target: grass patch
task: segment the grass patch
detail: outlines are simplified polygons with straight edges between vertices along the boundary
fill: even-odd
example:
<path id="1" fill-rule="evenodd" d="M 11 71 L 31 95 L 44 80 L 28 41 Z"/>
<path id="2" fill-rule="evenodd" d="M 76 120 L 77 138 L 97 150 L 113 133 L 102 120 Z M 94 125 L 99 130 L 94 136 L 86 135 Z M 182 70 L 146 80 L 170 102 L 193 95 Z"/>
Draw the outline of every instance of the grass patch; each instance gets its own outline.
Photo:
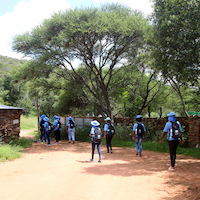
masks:
<path id="1" fill-rule="evenodd" d="M 17 158 L 20 158 L 22 155 L 22 151 L 23 149 L 31 146 L 32 144 L 32 140 L 23 138 L 19 138 L 21 139 L 15 139 L 10 141 L 9 144 L 1 144 L 0 147 L 0 161 L 2 162 L 8 160 L 13 160 Z"/>
<path id="2" fill-rule="evenodd" d="M 20 152 L 23 148 L 19 146 L 13 146 L 6 144 L 4 144 L 0 146 L 0 161 L 13 160 L 17 158 L 21 157 L 22 153 Z"/>
<path id="3" fill-rule="evenodd" d="M 29 130 L 33 129 L 37 130 L 38 128 L 38 120 L 37 116 L 27 116 L 21 115 L 20 122 L 20 126 L 21 130 Z"/>
<path id="4" fill-rule="evenodd" d="M 142 144 L 143 150 L 147 150 L 156 152 L 160 152 L 169 153 L 169 149 L 168 145 L 167 140 L 163 140 L 163 141 L 160 145 L 158 142 L 152 141 L 146 141 L 144 140 Z M 195 157 L 196 158 L 200 158 L 200 148 L 187 148 L 181 147 L 180 143 L 177 149 L 177 154 L 181 154 L 187 156 Z M 115 138 L 112 141 L 112 145 L 116 147 L 122 147 L 131 148 L 135 148 L 135 142 L 132 140 L 122 140 Z M 102 140 L 102 144 L 106 145 L 106 141 L 104 140 Z"/>

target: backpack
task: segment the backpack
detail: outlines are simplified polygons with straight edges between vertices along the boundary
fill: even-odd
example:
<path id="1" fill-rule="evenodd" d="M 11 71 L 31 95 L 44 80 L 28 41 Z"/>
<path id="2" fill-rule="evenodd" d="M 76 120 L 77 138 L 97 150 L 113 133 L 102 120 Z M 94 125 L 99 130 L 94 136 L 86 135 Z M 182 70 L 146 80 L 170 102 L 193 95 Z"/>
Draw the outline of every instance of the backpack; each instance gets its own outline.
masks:
<path id="1" fill-rule="evenodd" d="M 113 125 L 111 124 L 109 124 L 108 127 L 108 132 L 107 130 L 108 134 L 109 135 L 114 135 L 115 133 L 115 129 Z"/>
<path id="2" fill-rule="evenodd" d="M 58 122 L 57 127 L 59 130 L 61 128 L 61 124 L 60 120 L 56 121 Z"/>
<path id="3" fill-rule="evenodd" d="M 95 136 L 94 143 L 99 144 L 101 143 L 102 139 L 102 131 L 100 130 L 101 129 L 95 128 Z"/>
<path id="4" fill-rule="evenodd" d="M 181 138 L 182 135 L 180 130 L 179 125 L 176 120 L 175 122 L 171 122 L 172 124 L 172 129 L 170 131 L 172 138 Z"/>
<path id="5" fill-rule="evenodd" d="M 71 120 L 69 120 L 70 126 L 70 128 L 74 128 L 75 126 L 74 122 Z"/>
<path id="6" fill-rule="evenodd" d="M 40 128 L 43 129 L 44 127 L 45 120 L 44 122 L 43 118 L 40 122 Z"/>
<path id="7" fill-rule="evenodd" d="M 142 124 L 140 123 L 138 123 L 137 130 L 137 135 L 139 136 L 143 136 L 144 134 L 144 129 Z"/>
<path id="8" fill-rule="evenodd" d="M 53 130 L 53 126 L 51 122 L 48 122 L 48 130 L 51 131 Z"/>

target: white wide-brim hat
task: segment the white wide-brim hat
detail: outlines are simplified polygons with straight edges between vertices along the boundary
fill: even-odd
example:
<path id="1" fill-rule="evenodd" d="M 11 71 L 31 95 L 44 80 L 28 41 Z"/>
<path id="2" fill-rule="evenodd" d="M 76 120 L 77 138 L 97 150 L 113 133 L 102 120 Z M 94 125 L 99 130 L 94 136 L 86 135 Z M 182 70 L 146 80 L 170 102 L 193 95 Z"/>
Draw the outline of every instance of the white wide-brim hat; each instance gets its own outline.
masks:
<path id="1" fill-rule="evenodd" d="M 100 124 L 98 121 L 94 120 L 95 121 L 91 121 L 91 125 L 95 126 L 99 126 Z"/>

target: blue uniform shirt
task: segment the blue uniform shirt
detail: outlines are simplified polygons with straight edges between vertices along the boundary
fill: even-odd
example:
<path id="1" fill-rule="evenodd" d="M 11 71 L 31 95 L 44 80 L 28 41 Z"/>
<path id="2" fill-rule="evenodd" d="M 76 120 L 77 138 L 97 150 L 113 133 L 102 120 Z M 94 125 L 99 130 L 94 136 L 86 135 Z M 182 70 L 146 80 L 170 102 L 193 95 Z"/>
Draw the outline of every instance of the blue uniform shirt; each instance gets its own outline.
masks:
<path id="1" fill-rule="evenodd" d="M 73 130 L 75 130 L 75 128 L 74 126 L 74 128 L 70 128 L 70 121 L 67 121 L 66 126 L 68 126 L 68 131 Z M 75 123 L 74 124 L 76 127 L 76 124 L 74 120 L 71 120 Z"/>
<path id="2" fill-rule="evenodd" d="M 58 130 L 58 120 L 56 119 L 54 119 L 53 124 L 54 127 L 55 125 L 54 131 Z"/>
<path id="3" fill-rule="evenodd" d="M 105 124 L 104 127 L 104 131 L 106 131 L 106 135 L 108 135 L 108 133 L 109 125 L 111 124 L 107 123 L 109 124 Z M 112 123 L 111 125 L 113 125 Z"/>
<path id="4" fill-rule="evenodd" d="M 172 134 L 171 136 L 170 131 L 172 128 L 172 122 L 168 121 L 165 126 L 163 131 L 166 132 L 167 132 L 167 137 L 168 141 L 176 140 L 180 140 L 180 138 L 176 139 L 178 138 L 172 138 Z M 182 131 L 182 128 L 179 121 L 177 121 L 177 122 L 179 126 L 180 131 Z"/>
<path id="5" fill-rule="evenodd" d="M 145 133 L 146 130 L 144 124 L 140 122 L 136 123 L 135 123 L 133 127 L 133 131 L 135 131 L 135 137 L 137 137 L 137 131 L 138 123 L 142 124 L 144 131 Z"/>

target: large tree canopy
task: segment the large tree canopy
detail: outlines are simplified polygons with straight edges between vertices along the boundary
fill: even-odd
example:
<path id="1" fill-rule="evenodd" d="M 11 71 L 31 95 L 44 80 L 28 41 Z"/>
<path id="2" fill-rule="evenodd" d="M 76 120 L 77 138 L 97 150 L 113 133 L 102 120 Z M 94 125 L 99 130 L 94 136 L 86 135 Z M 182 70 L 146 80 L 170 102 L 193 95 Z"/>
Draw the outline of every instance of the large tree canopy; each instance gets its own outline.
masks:
<path id="1" fill-rule="evenodd" d="M 173 74 L 176 74 L 178 81 L 195 82 L 198 78 L 200 74 L 200 22 L 200 0 L 153 0 L 154 4 L 154 15 L 153 17 L 155 25 L 155 32 L 157 44 L 156 58 L 158 66 L 160 66 L 164 74 L 169 77 L 173 77 Z"/>
<path id="2" fill-rule="evenodd" d="M 45 20 L 42 25 L 34 28 L 31 33 L 27 33 L 16 36 L 13 42 L 13 49 L 33 58 L 34 64 L 29 66 L 33 66 L 40 76 L 46 74 L 53 72 L 60 76 L 73 81 L 75 86 L 80 90 L 86 101 L 91 102 L 96 102 L 100 107 L 103 114 L 111 116 L 112 109 L 110 104 L 109 95 L 112 91 L 109 87 L 110 82 L 113 76 L 120 68 L 120 66 L 127 64 L 127 56 L 134 58 L 138 55 L 138 50 L 143 48 L 146 33 L 149 27 L 147 20 L 143 18 L 142 14 L 132 10 L 127 7 L 117 4 L 107 4 L 99 8 L 86 8 L 69 10 L 55 14 L 49 19 Z M 76 59 L 82 62 L 87 76 L 83 76 L 80 70 L 76 70 L 74 63 Z M 76 82 L 77 80 L 85 85 L 85 89 L 83 91 Z"/>

